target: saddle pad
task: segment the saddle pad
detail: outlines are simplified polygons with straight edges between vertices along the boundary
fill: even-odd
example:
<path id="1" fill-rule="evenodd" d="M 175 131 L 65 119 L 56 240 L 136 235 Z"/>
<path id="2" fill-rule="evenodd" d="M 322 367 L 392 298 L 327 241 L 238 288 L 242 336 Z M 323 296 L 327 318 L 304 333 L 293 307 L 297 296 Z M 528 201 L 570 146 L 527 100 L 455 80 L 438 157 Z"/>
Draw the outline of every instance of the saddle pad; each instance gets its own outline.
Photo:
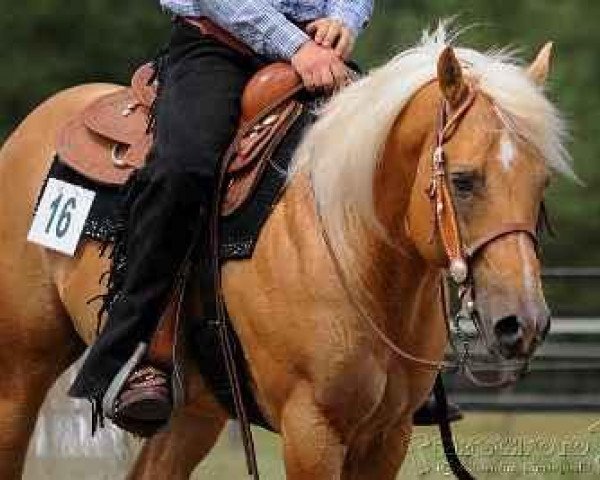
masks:
<path id="1" fill-rule="evenodd" d="M 291 127 L 288 134 L 275 151 L 256 189 L 254 196 L 231 215 L 221 219 L 220 242 L 220 256 L 222 260 L 250 258 L 253 253 L 260 231 L 277 201 L 282 190 L 285 185 L 289 163 L 306 127 L 314 121 L 314 114 L 307 108 Z M 57 155 L 52 165 L 47 177 L 66 181 L 96 192 L 96 197 L 83 231 L 83 238 L 89 239 L 110 244 L 115 238 L 117 223 L 116 215 L 123 200 L 124 192 L 118 187 L 96 183 L 76 171 L 61 161 Z"/>

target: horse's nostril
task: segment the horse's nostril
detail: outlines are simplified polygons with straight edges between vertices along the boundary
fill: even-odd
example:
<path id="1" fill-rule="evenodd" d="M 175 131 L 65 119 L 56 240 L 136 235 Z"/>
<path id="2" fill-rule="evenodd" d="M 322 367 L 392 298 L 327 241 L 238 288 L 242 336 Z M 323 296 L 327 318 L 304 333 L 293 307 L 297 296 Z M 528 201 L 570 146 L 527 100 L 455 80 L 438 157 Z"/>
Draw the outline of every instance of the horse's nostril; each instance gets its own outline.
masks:
<path id="1" fill-rule="evenodd" d="M 517 316 L 513 315 L 509 315 L 499 320 L 494 327 L 495 334 L 501 344 L 506 347 L 514 347 L 518 343 L 522 336 L 522 326 Z"/>

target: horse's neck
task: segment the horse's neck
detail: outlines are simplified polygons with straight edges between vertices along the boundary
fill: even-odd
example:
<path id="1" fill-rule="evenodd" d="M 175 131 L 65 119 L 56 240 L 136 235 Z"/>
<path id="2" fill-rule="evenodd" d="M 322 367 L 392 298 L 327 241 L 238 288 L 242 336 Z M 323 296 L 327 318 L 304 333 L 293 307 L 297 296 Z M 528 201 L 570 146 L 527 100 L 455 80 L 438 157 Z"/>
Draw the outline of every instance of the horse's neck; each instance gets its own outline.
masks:
<path id="1" fill-rule="evenodd" d="M 324 297 L 344 299 L 351 296 L 365 312 L 355 311 L 355 316 L 343 314 L 344 321 L 348 323 L 356 322 L 357 329 L 365 327 L 364 319 L 359 318 L 365 313 L 382 328 L 390 338 L 398 344 L 405 345 L 430 341 L 439 331 L 433 327 L 439 323 L 439 270 L 425 263 L 408 240 L 404 226 L 404 221 L 417 171 L 420 154 L 434 123 L 434 101 L 427 100 L 410 105 L 394 127 L 375 180 L 375 211 L 394 246 L 383 240 L 374 232 L 363 232 L 363 238 L 357 238 L 353 256 L 335 267 L 335 254 L 326 246 L 309 176 L 299 175 L 292 179 L 278 210 L 285 213 L 286 222 L 271 223 L 284 231 L 268 236 L 279 245 L 294 245 L 303 264 L 309 263 L 319 270 L 319 276 L 309 278 L 311 289 L 317 283 Z M 297 282 L 308 281 L 302 274 Z M 271 251 L 285 251 L 285 248 L 278 248 Z M 338 281 L 329 281 L 337 275 Z M 443 323 L 440 338 L 444 334 Z"/>
<path id="2" fill-rule="evenodd" d="M 436 329 L 441 318 L 440 280 L 441 276 L 440 270 L 427 264 L 409 248 L 402 245 L 394 246 L 387 244 L 374 242 L 376 246 L 361 260 L 370 284 L 370 298 L 369 307 L 371 316 L 394 342 L 399 345 L 411 345 L 411 350 L 419 345 L 425 345 L 437 331 Z"/>
<path id="3" fill-rule="evenodd" d="M 441 309 L 440 286 L 441 272 L 436 266 L 426 263 L 408 238 L 405 221 L 415 183 L 420 167 L 419 162 L 423 157 L 422 153 L 431 139 L 436 117 L 437 97 L 429 87 L 420 92 L 409 104 L 392 129 L 375 180 L 375 198 L 377 214 L 393 245 L 380 241 L 375 249 L 376 253 L 368 260 L 371 264 L 371 275 L 379 277 L 376 303 L 385 307 L 386 327 L 391 336 L 403 342 L 426 342 L 439 331 L 442 336 L 444 332 Z M 424 217 L 433 212 L 423 212 Z"/>
<path id="4" fill-rule="evenodd" d="M 316 283 L 326 299 L 352 297 L 352 303 L 358 302 L 360 308 L 351 308 L 356 315 L 341 315 L 344 321 L 361 329 L 368 328 L 363 315 L 367 315 L 397 344 L 406 345 L 429 340 L 434 332 L 429 323 L 438 320 L 433 317 L 439 306 L 439 270 L 428 265 L 407 245 L 404 234 L 396 236 L 397 245 L 390 245 L 373 234 L 367 234 L 360 254 L 351 265 L 353 271 L 349 273 L 336 269 L 334 256 L 324 241 L 310 182 L 306 176 L 298 175 L 291 183 L 282 200 L 285 222 L 274 222 L 277 231 L 268 236 L 277 244 L 269 251 L 284 252 L 291 244 L 298 250 L 295 254 L 301 259 L 300 263 L 310 265 L 320 274 L 315 277 L 295 276 L 299 272 L 290 272 L 296 283 L 309 282 L 312 289 Z M 271 263 L 275 259 L 271 253 Z M 337 276 L 337 281 L 330 281 Z M 363 295 L 368 289 L 368 295 Z"/>

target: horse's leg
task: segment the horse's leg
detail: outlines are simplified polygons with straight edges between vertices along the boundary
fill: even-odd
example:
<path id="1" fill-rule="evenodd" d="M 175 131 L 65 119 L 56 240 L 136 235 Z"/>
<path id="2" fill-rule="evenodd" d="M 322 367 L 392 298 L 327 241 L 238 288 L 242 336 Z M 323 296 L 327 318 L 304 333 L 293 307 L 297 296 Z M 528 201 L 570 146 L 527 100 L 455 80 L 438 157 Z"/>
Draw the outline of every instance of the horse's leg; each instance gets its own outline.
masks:
<path id="1" fill-rule="evenodd" d="M 78 340 L 68 320 L 60 321 L 56 311 L 47 304 L 39 303 L 40 309 L 31 309 L 38 301 L 31 299 L 27 306 L 17 310 L 7 310 L 4 303 L 0 312 L 0 415 L 0 478 L 7 480 L 21 478 L 28 443 L 36 422 L 38 411 L 51 385 L 81 351 L 82 345 Z M 11 295 L 11 290 L 3 290 L 1 295 Z M 20 296 L 24 303 L 27 296 Z M 28 293 L 36 293 L 33 287 Z"/>
<path id="2" fill-rule="evenodd" d="M 189 389 L 190 395 L 194 400 L 174 414 L 173 418 L 167 430 L 157 434 L 146 442 L 128 479 L 133 480 L 187 480 L 195 468 L 205 457 L 210 451 L 216 442 L 228 418 L 226 414 L 214 400 L 212 396 L 204 389 L 197 393 L 195 392 L 200 386 L 199 375 L 194 374 L 194 387 Z"/>
<path id="3" fill-rule="evenodd" d="M 344 468 L 343 480 L 395 480 L 406 456 L 410 442 L 412 430 L 410 420 L 398 424 L 396 428 L 376 436 L 366 448 L 362 448 L 357 451 L 349 451 Z"/>
<path id="4" fill-rule="evenodd" d="M 35 425 L 39 409 L 49 388 L 57 378 L 76 358 L 83 351 L 83 344 L 77 335 L 61 300 L 59 291 L 45 268 L 47 264 L 40 249 L 34 246 L 22 244 L 27 234 L 26 225 L 4 225 L 0 227 L 0 478 L 4 480 L 20 478 L 30 437 Z M 7 199 L 3 188 L 0 197 L 0 218 L 6 219 Z M 23 223 L 30 217 L 24 214 L 16 217 Z"/>
<path id="5" fill-rule="evenodd" d="M 76 335 L 60 296 L 66 291 L 53 277 L 49 261 L 43 249 L 26 241 L 37 196 L 54 151 L 55 138 L 61 125 L 84 106 L 102 93 L 116 88 L 104 84 L 65 91 L 37 108 L 18 128 L 0 149 L 0 480 L 20 479 L 28 443 L 35 424 L 38 411 L 48 389 L 61 372 L 81 353 L 83 345 Z M 77 260 L 68 259 L 74 265 Z"/>
<path id="6" fill-rule="evenodd" d="M 281 425 L 281 432 L 284 444 L 284 456 L 287 480 L 340 480 L 346 448 L 342 443 L 338 433 L 315 402 L 312 390 L 308 383 L 301 383 L 295 388 L 285 404 L 282 412 Z"/>

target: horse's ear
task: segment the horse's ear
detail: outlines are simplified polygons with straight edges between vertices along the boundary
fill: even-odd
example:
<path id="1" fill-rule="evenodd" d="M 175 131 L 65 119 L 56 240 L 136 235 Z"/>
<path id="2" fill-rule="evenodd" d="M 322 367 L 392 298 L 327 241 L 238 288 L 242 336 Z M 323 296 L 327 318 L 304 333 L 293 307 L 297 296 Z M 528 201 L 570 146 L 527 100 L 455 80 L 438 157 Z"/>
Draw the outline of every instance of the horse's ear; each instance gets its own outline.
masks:
<path id="1" fill-rule="evenodd" d="M 439 85 L 443 95 L 449 103 L 451 107 L 458 107 L 461 103 L 468 89 L 463 76 L 462 69 L 452 47 L 447 46 L 440 55 L 437 67 L 438 79 Z"/>
<path id="2" fill-rule="evenodd" d="M 544 84 L 548 76 L 552 60 L 553 52 L 553 42 L 547 42 L 541 49 L 534 60 L 529 67 L 527 72 L 529 77 L 537 84 L 541 86 Z"/>

